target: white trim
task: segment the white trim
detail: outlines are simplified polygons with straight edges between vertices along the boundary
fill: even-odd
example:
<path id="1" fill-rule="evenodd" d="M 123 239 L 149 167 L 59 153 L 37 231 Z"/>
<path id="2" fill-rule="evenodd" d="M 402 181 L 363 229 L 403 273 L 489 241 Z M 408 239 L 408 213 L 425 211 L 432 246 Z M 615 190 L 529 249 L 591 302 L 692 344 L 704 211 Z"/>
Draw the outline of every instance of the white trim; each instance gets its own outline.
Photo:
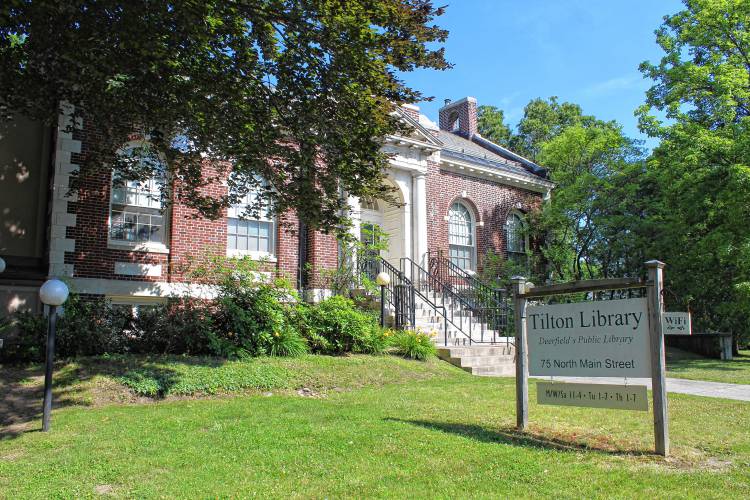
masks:
<path id="1" fill-rule="evenodd" d="M 137 252 L 168 254 L 170 253 L 169 243 L 171 226 L 170 213 L 163 206 L 159 209 L 162 219 L 163 242 L 114 240 L 111 238 L 112 220 L 112 211 L 114 188 L 114 176 L 115 172 L 113 168 L 110 169 L 109 192 L 107 223 L 107 248 L 117 250 L 123 250 Z M 148 140 L 134 140 L 124 143 L 117 151 L 118 154 L 132 147 L 140 147 Z M 145 208 L 156 210 L 158 209 L 151 207 L 143 207 L 136 205 L 121 204 L 125 207 Z M 169 194 L 168 178 L 164 179 L 164 188 Z M 160 154 L 160 159 L 166 163 L 166 161 Z"/>
<path id="2" fill-rule="evenodd" d="M 165 302 L 167 297 L 148 297 L 112 295 L 105 295 L 106 299 L 110 301 L 114 305 L 146 305 L 161 304 Z"/>
<path id="3" fill-rule="evenodd" d="M 171 249 L 162 243 L 150 242 L 129 242 L 121 240 L 110 240 L 108 237 L 107 248 L 109 249 L 151 253 L 169 254 Z M 109 230 L 109 224 L 107 229 Z"/>
<path id="4" fill-rule="evenodd" d="M 162 275 L 162 265 L 160 264 L 137 263 L 129 262 L 114 262 L 114 274 L 119 275 L 130 276 L 153 277 L 158 277 Z"/>
<path id="5" fill-rule="evenodd" d="M 272 263 L 277 263 L 277 258 L 275 254 L 270 252 L 254 251 L 231 249 L 227 247 L 226 252 L 226 256 L 230 258 L 239 258 L 248 257 L 252 260 L 262 261 Z"/>
<path id="6" fill-rule="evenodd" d="M 527 224 L 527 220 L 524 213 L 517 209 L 511 209 L 508 214 L 504 225 L 505 227 L 505 235 L 506 239 L 505 244 L 506 248 L 505 249 L 506 253 L 517 255 L 524 255 L 528 252 L 529 248 L 529 237 L 528 233 L 524 231 L 523 237 L 524 239 L 524 252 L 511 251 L 508 244 L 509 242 L 509 232 L 508 223 L 511 219 L 511 217 L 516 216 L 519 218 L 521 224 L 521 228 L 525 230 Z"/>
<path id="7" fill-rule="evenodd" d="M 49 265 L 48 272 L 49 276 L 72 277 L 74 273 L 74 264 L 65 264 L 65 253 L 75 251 L 75 239 L 65 237 L 68 228 L 76 226 L 77 215 L 68 213 L 68 202 L 77 200 L 77 196 L 68 196 L 71 175 L 78 171 L 79 166 L 72 163 L 71 159 L 73 153 L 80 153 L 82 145 L 81 141 L 73 139 L 72 131 L 68 130 L 71 125 L 78 130 L 82 127 L 80 122 L 72 123 L 73 106 L 62 104 L 61 111 L 58 116 L 57 135 L 54 153 L 54 167 L 51 180 L 52 184 L 49 254 Z"/>
<path id="8" fill-rule="evenodd" d="M 443 158 L 441 158 L 440 168 L 466 176 L 470 176 L 493 180 L 495 182 L 536 192 L 547 194 L 554 186 L 552 182 L 539 178 L 529 177 L 522 175 L 476 164 L 459 160 Z"/>
<path id="9" fill-rule="evenodd" d="M 474 271 L 477 267 L 477 249 L 478 245 L 477 238 L 477 221 L 471 207 L 466 203 L 456 198 L 449 207 L 449 215 L 454 205 L 459 205 L 465 209 L 469 217 L 469 221 L 471 233 L 470 235 L 472 244 L 471 246 L 451 243 L 451 230 L 450 215 L 447 216 L 448 224 L 448 243 L 449 247 L 448 258 L 451 259 L 450 251 L 451 247 L 464 248 L 471 248 L 470 263 L 470 269 L 462 269 L 465 271 Z"/>
<path id="10" fill-rule="evenodd" d="M 192 283 L 158 282 L 93 278 L 72 278 L 68 280 L 72 290 L 78 293 L 111 296 L 154 297 L 163 297 L 187 295 L 195 298 L 210 299 L 217 298 L 218 286 Z"/>

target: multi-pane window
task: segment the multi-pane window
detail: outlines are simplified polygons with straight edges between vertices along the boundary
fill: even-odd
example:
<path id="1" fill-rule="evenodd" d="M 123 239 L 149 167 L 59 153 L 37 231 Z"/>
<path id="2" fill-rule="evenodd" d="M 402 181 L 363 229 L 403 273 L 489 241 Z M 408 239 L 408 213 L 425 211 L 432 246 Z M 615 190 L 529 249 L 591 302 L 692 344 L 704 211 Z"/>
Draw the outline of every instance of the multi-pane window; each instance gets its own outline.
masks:
<path id="1" fill-rule="evenodd" d="M 450 259 L 455 265 L 464 270 L 473 270 L 475 258 L 475 247 L 474 226 L 471 214 L 468 208 L 461 203 L 457 202 L 450 207 L 448 224 L 449 232 L 449 253 Z"/>
<path id="2" fill-rule="evenodd" d="M 265 186 L 262 182 L 260 187 L 247 193 L 240 202 L 230 207 L 228 213 L 227 246 L 229 253 L 234 254 L 264 256 L 270 256 L 275 253 L 274 242 L 275 225 L 273 217 L 267 204 L 262 202 L 261 195 Z"/>
<path id="3" fill-rule="evenodd" d="M 152 163 L 149 167 L 156 172 L 155 176 L 145 181 L 117 179 L 117 175 L 113 175 L 113 180 L 111 197 L 110 230 L 109 237 L 110 241 L 132 244 L 150 244 L 165 245 L 165 220 L 162 208 L 162 191 L 165 185 L 164 165 L 150 158 L 134 158 L 135 161 Z M 137 154 L 133 148 L 121 153 L 126 156 Z"/>
<path id="4" fill-rule="evenodd" d="M 526 252 L 526 243 L 523 220 L 519 214 L 515 213 L 511 213 L 506 221 L 507 243 L 507 251 L 510 253 L 516 253 L 521 254 Z"/>

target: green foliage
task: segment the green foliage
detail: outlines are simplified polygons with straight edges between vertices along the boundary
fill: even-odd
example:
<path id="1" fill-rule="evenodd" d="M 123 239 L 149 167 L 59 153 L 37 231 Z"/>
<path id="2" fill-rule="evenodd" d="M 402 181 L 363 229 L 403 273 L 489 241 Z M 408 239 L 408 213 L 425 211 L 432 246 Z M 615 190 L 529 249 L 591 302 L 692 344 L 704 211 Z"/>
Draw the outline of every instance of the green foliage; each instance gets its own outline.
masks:
<path id="1" fill-rule="evenodd" d="M 298 336 L 287 316 L 287 306 L 280 301 L 286 297 L 285 291 L 263 284 L 250 288 L 229 286 L 225 282 L 223 294 L 218 298 L 214 318 L 215 327 L 211 340 L 211 351 L 218 355 L 231 358 L 251 357 L 269 354 L 273 345 L 278 355 L 284 348 L 283 344 L 291 348 L 294 336 Z M 274 337 L 284 340 L 272 341 Z"/>
<path id="2" fill-rule="evenodd" d="M 504 123 L 504 111 L 494 106 L 482 105 L 477 109 L 478 129 L 479 133 L 485 138 L 497 144 L 504 146 L 508 146 L 512 136 L 512 132 L 509 126 Z"/>
<path id="3" fill-rule="evenodd" d="M 335 269 L 321 271 L 322 278 L 336 294 L 351 297 L 354 290 L 362 289 L 371 294 L 377 293 L 379 289 L 372 275 L 378 267 L 377 258 L 384 251 L 388 249 L 389 237 L 378 225 L 363 223 L 360 229 L 361 238 L 353 238 L 349 233 L 339 237 L 340 265 Z"/>
<path id="4" fill-rule="evenodd" d="M 361 353 L 382 352 L 381 333 L 377 318 L 373 315 L 358 309 L 353 301 L 341 296 L 335 296 L 314 305 L 302 306 L 304 309 L 301 313 L 304 318 L 303 335 L 308 341 L 313 352 L 328 354 L 341 354 L 349 352 Z"/>
<path id="5" fill-rule="evenodd" d="M 187 354 L 192 355 L 209 353 L 209 340 L 214 329 L 213 312 L 213 307 L 204 301 L 183 297 L 169 297 L 166 302 L 138 308 L 137 316 L 132 319 L 131 339 L 133 352 L 165 354 Z"/>
<path id="6" fill-rule="evenodd" d="M 392 332 L 389 338 L 389 342 L 392 347 L 392 351 L 395 353 L 411 359 L 422 360 L 426 360 L 435 356 L 437 351 L 432 339 L 436 332 L 426 333 L 419 330 L 405 330 Z"/>
<path id="7" fill-rule="evenodd" d="M 517 127 L 517 133 L 510 140 L 510 146 L 513 151 L 525 156 L 533 161 L 537 161 L 542 145 L 559 134 L 566 128 L 577 123 L 581 123 L 584 119 L 580 106 L 568 102 L 560 103 L 554 95 L 547 100 L 538 98 L 531 101 L 524 107 L 524 114 Z"/>
<path id="8" fill-rule="evenodd" d="M 63 313 L 58 323 L 56 342 L 56 353 L 61 357 L 84 356 L 118 352 L 124 352 L 129 350 L 130 340 L 124 332 L 129 331 L 130 321 L 130 313 L 121 309 L 112 308 L 110 302 L 101 297 L 91 298 L 83 298 L 73 292 L 63 307 Z"/>
<path id="9" fill-rule="evenodd" d="M 0 351 L 0 362 L 6 363 L 11 362 L 39 362 L 44 360 L 47 329 L 47 320 L 40 315 L 29 312 L 19 312 L 5 322 L 5 330 L 12 336 L 4 338 L 4 344 Z"/>
<path id="10" fill-rule="evenodd" d="M 80 177 L 88 176 L 109 160 L 129 179 L 153 174 L 153 165 L 143 168 L 111 157 L 129 139 L 134 127 L 149 139 L 152 153 L 162 155 L 179 183 L 173 195 L 208 217 L 221 217 L 222 209 L 243 196 L 259 174 L 274 188 L 266 194 L 279 214 L 293 208 L 311 227 L 339 228 L 345 219 L 340 189 L 357 196 L 384 195 L 382 176 L 388 157 L 382 150 L 381 138 L 397 132 L 404 126 L 392 112 L 394 104 L 422 101 L 421 93 L 406 86 L 399 74 L 419 68 L 449 68 L 440 46 L 448 34 L 433 23 L 444 11 L 427 0 L 353 0 L 342 6 L 338 2 L 261 0 L 252 2 L 209 1 L 181 3 L 167 1 L 78 0 L 66 2 L 2 2 L 0 13 L 0 102 L 5 110 L 56 125 L 61 102 L 75 106 L 75 117 L 102 124 L 88 140 Z M 228 196 L 209 194 L 201 187 L 215 179 L 203 169 L 207 161 L 222 162 L 231 157 L 237 181 L 230 183 Z"/>
<path id="11" fill-rule="evenodd" d="M 282 356 L 293 357 L 300 356 L 309 352 L 309 348 L 304 338 L 294 329 L 288 327 L 280 331 L 275 332 L 271 337 L 269 341 L 268 353 L 272 356 Z"/>
<path id="12" fill-rule="evenodd" d="M 623 264 L 631 264 L 638 253 L 631 254 L 635 233 L 630 229 L 639 223 L 637 199 L 642 195 L 640 174 L 645 169 L 642 161 L 643 153 L 634 142 L 624 135 L 620 125 L 587 117 L 578 124 L 569 126 L 542 144 L 539 156 L 542 163 L 549 169 L 556 188 L 551 200 L 531 225 L 545 240 L 543 253 L 551 268 L 553 281 L 589 279 L 633 273 L 634 269 Z M 637 258 L 636 269 L 640 270 L 643 260 Z"/>
<path id="13" fill-rule="evenodd" d="M 535 266 L 530 266 L 525 262 L 507 258 L 490 250 L 487 253 L 482 260 L 482 267 L 479 273 L 479 278 L 482 282 L 490 284 L 500 288 L 504 288 L 510 285 L 512 276 L 523 276 L 532 281 L 542 279 L 543 282 L 543 275 L 538 275 L 532 272 Z M 534 255 L 529 252 L 528 259 L 533 259 Z"/>
<path id="14" fill-rule="evenodd" d="M 655 82 L 647 94 L 646 104 L 638 110 L 641 128 L 646 132 L 661 139 L 648 164 L 651 193 L 646 219 L 657 229 L 642 241 L 647 254 L 667 262 L 666 284 L 677 297 L 673 306 L 692 308 L 695 329 L 728 331 L 745 340 L 750 338 L 750 297 L 746 291 L 750 283 L 750 139 L 750 34 L 750 3 L 739 0 L 686 0 L 684 10 L 666 17 L 657 34 L 657 41 L 665 53 L 659 64 L 643 63 L 640 70 Z M 671 120 L 666 125 L 650 114 L 653 109 L 659 110 Z"/>

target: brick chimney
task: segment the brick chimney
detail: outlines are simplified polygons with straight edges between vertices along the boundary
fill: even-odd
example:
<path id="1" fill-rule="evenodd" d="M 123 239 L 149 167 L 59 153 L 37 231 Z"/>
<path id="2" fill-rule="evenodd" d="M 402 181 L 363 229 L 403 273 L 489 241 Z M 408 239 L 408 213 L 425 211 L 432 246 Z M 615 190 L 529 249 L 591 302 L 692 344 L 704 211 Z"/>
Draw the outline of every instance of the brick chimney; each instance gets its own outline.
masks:
<path id="1" fill-rule="evenodd" d="M 471 137 L 477 133 L 477 100 L 473 97 L 466 97 L 456 101 L 445 100 L 445 104 L 439 111 L 439 126 L 441 130 L 452 132 L 456 133 L 467 138 Z"/>
<path id="2" fill-rule="evenodd" d="M 413 104 L 402 104 L 401 109 L 410 117 L 418 122 L 420 114 L 420 107 Z"/>

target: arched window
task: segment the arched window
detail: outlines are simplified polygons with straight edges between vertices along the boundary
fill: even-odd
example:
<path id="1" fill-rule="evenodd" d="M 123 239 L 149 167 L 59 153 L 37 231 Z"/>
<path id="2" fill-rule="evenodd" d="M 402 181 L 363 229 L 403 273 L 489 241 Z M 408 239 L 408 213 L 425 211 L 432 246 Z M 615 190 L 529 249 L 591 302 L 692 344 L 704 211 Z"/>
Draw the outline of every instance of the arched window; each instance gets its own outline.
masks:
<path id="1" fill-rule="evenodd" d="M 162 203 L 165 195 L 166 175 L 166 164 L 145 144 L 134 144 L 126 147 L 118 152 L 120 162 L 133 163 L 133 170 L 147 169 L 153 172 L 153 177 L 146 180 L 129 180 L 122 178 L 117 170 L 113 172 L 110 205 L 110 220 L 109 241 L 110 245 L 131 247 L 148 251 L 166 249 L 166 222 Z"/>
<path id="2" fill-rule="evenodd" d="M 275 256 L 275 219 L 271 212 L 269 204 L 262 199 L 263 193 L 269 189 L 268 183 L 263 179 L 256 177 L 258 185 L 247 193 L 239 202 L 228 209 L 227 222 L 227 255 L 232 256 L 250 256 L 254 258 L 266 258 Z"/>
<path id="3" fill-rule="evenodd" d="M 520 214 L 513 212 L 508 216 L 506 223 L 507 247 L 508 254 L 525 254 L 527 249 L 525 229 L 525 225 Z"/>
<path id="4" fill-rule="evenodd" d="M 450 259 L 455 265 L 464 270 L 474 270 L 475 266 L 475 247 L 474 222 L 470 210 L 463 204 L 459 202 L 455 202 L 450 208 L 449 213 L 448 227 L 449 231 L 449 253 Z"/>

